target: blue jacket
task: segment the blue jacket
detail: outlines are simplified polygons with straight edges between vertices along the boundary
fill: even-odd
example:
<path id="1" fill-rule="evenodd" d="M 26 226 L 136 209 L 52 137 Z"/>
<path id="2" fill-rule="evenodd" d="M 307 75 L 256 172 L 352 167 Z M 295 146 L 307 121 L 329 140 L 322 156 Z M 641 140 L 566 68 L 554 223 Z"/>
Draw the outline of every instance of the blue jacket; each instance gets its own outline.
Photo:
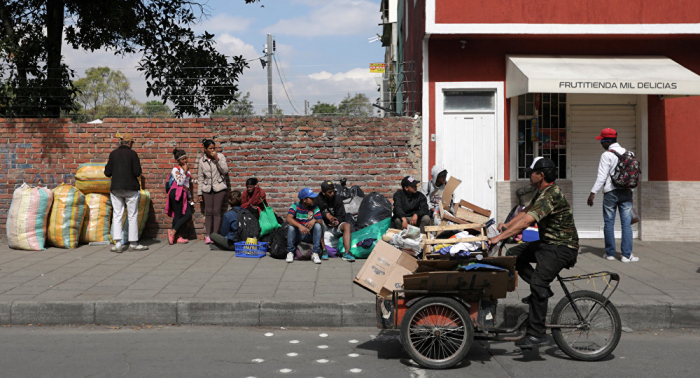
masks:
<path id="1" fill-rule="evenodd" d="M 238 206 L 234 206 L 228 211 L 223 215 L 222 223 L 221 227 L 220 234 L 226 237 L 229 241 L 234 242 L 238 242 L 238 230 L 239 226 L 238 221 L 238 212 L 242 210 L 242 208 Z"/>

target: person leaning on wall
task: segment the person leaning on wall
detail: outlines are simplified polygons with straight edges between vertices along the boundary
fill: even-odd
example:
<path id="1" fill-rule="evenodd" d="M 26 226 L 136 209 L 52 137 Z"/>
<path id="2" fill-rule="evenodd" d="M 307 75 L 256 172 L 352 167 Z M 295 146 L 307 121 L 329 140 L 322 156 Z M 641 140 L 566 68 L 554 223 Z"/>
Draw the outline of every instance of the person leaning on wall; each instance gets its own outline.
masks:
<path id="1" fill-rule="evenodd" d="M 214 141 L 210 139 L 204 139 L 202 142 L 204 154 L 198 159 L 198 180 L 197 193 L 199 201 L 204 203 L 205 213 L 205 243 L 209 245 L 213 243 L 209 236 L 214 232 L 218 231 L 221 227 L 222 217 L 221 211 L 227 195 L 228 191 L 226 179 L 228 174 L 228 168 L 225 156 L 221 153 L 216 151 L 216 145 Z"/>

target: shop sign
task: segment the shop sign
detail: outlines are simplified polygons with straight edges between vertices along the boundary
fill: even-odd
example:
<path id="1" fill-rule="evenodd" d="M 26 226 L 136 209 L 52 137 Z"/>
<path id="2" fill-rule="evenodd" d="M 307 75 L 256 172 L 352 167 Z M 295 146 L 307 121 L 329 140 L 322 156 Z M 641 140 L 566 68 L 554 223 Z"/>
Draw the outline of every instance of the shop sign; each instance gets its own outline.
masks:
<path id="1" fill-rule="evenodd" d="M 370 73 L 385 73 L 385 63 L 370 63 Z"/>
<path id="2" fill-rule="evenodd" d="M 630 81 L 559 81 L 559 89 L 638 89 L 678 89 L 678 82 L 659 82 L 637 81 L 638 82 Z"/>

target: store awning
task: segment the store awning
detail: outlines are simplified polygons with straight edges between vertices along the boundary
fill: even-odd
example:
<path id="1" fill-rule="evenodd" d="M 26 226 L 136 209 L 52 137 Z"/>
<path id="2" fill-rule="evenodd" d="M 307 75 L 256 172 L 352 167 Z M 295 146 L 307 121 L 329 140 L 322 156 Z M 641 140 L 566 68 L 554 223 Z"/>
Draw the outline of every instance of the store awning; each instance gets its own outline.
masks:
<path id="1" fill-rule="evenodd" d="M 513 55 L 507 56 L 506 79 L 506 97 L 509 98 L 528 93 L 578 93 L 601 94 L 653 94 L 669 96 L 679 96 L 700 95 L 700 76 L 668 58 L 661 56 L 622 56 L 618 57 L 572 56 L 528 56 Z"/>

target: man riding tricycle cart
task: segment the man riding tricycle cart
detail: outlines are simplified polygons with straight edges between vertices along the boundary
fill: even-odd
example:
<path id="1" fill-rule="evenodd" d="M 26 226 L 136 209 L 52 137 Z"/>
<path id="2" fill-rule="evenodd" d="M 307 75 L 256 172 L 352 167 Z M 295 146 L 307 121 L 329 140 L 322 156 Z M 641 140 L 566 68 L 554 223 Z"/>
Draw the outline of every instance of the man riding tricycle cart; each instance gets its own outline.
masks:
<path id="1" fill-rule="evenodd" d="M 578 252 L 578 236 L 571 208 L 555 181 L 558 169 L 551 159 L 537 157 L 528 170 L 531 186 L 538 190 L 529 205 L 509 221 L 498 225 L 499 234 L 487 239 L 491 248 L 500 246 L 496 257 L 475 258 L 476 253 L 460 260 L 448 259 L 415 261 L 415 268 L 403 276 L 403 287 L 388 287 L 385 283 L 377 299 L 377 315 L 379 328 L 400 329 L 402 344 L 409 355 L 419 364 L 427 368 L 444 369 L 459 363 L 467 354 L 474 338 L 490 340 L 515 341 L 516 346 L 525 349 L 547 345 L 546 331 L 550 330 L 555 342 L 564 353 L 577 360 L 595 361 L 606 357 L 615 349 L 620 339 L 622 326 L 618 312 L 609 299 L 619 284 L 619 275 L 608 272 L 599 272 L 567 277 L 560 277 L 561 270 L 575 266 Z M 530 285 L 530 295 L 522 300 L 529 308 L 512 327 L 498 327 L 495 319 L 498 300 L 517 288 L 518 276 Z M 502 257 L 504 242 L 536 222 L 539 228 L 539 241 L 516 245 Z M 602 292 L 582 290 L 570 292 L 565 282 L 600 278 L 605 281 Z M 549 323 L 546 322 L 548 299 L 554 295 L 549 286 L 554 279 L 558 280 L 565 296 L 554 307 Z M 396 262 L 408 269 L 405 259 L 399 258 Z M 429 237 L 425 245 L 437 243 Z M 474 238 L 482 241 L 486 240 L 482 229 L 481 238 Z M 473 241 L 460 238 L 459 242 Z"/>

